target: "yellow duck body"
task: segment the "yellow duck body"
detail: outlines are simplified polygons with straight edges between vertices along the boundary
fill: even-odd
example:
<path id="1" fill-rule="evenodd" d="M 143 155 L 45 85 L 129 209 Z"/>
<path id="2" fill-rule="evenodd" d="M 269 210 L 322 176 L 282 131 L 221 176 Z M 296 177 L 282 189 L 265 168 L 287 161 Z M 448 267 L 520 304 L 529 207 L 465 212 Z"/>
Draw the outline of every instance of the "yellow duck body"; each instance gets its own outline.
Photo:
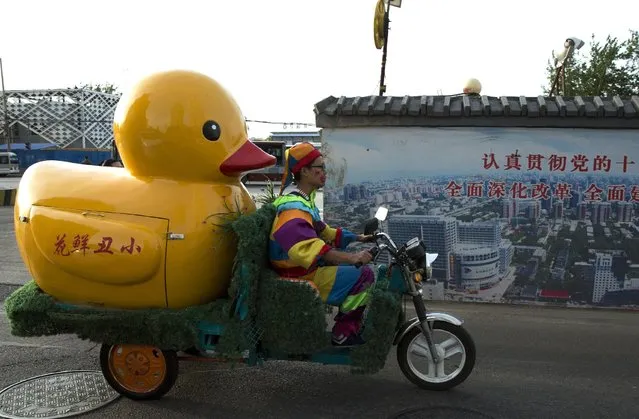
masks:
<path id="1" fill-rule="evenodd" d="M 245 121 L 239 108 L 230 95 L 215 81 L 203 75 L 187 71 L 170 71 L 150 76 L 139 83 L 119 101 L 114 118 L 115 141 L 125 168 L 102 167 L 55 161 L 39 162 L 29 167 L 22 177 L 17 193 L 14 219 L 19 252 L 38 286 L 46 293 L 63 302 L 121 308 L 183 307 L 205 303 L 226 295 L 236 251 L 236 239 L 223 226 L 229 215 L 255 211 L 255 204 L 239 179 L 243 172 L 273 165 L 276 160 L 248 141 Z"/>

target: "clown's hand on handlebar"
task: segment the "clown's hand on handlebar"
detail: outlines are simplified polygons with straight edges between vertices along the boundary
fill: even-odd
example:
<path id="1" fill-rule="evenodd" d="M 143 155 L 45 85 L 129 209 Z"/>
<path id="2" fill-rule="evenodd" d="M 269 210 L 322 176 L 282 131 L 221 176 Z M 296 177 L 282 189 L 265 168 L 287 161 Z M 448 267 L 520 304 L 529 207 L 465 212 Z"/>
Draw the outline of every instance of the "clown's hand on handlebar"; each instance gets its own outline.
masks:
<path id="1" fill-rule="evenodd" d="M 368 235 L 360 234 L 357 237 L 357 241 L 360 242 L 365 243 L 372 242 L 375 240 L 375 236 L 371 234 L 372 235 Z"/>
<path id="2" fill-rule="evenodd" d="M 359 252 L 354 254 L 357 261 L 358 262 L 354 263 L 355 267 L 359 268 L 365 264 L 369 263 L 371 261 L 376 257 L 379 252 L 379 247 L 373 247 L 373 248 Z"/>
<path id="3" fill-rule="evenodd" d="M 353 263 L 356 267 L 361 266 L 364 264 L 368 264 L 373 258 L 373 256 L 369 250 L 365 250 L 355 253 L 354 252 L 352 256 L 353 258 Z"/>

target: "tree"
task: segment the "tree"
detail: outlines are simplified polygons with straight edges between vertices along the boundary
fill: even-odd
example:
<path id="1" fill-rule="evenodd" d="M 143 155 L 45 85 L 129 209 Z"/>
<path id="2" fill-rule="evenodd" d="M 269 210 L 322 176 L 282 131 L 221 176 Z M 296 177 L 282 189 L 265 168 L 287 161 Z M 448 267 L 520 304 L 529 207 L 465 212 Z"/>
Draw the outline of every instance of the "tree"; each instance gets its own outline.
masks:
<path id="1" fill-rule="evenodd" d="M 639 94 L 639 31 L 631 29 L 629 38 L 622 41 L 615 37 L 608 35 L 604 43 L 595 40 L 595 35 L 593 34 L 589 45 L 575 51 L 567 63 L 565 74 L 565 92 L 560 91 L 563 96 L 617 96 L 626 97 Z M 549 94 L 557 71 L 550 59 L 546 68 L 548 85 L 543 87 L 544 94 Z"/>

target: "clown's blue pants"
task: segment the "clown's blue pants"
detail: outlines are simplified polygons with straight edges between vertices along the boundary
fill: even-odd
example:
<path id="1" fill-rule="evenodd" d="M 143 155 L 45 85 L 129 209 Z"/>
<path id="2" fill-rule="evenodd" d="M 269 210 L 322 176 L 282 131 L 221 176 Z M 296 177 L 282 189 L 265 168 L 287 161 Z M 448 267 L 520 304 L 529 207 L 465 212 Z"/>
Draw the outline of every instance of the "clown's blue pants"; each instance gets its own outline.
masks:
<path id="1" fill-rule="evenodd" d="M 333 335 L 338 338 L 358 333 L 361 327 L 362 317 L 370 296 L 370 287 L 374 282 L 374 273 L 371 267 L 365 265 L 360 268 L 349 265 L 331 266 L 321 267 L 316 270 L 311 280 L 318 288 L 321 298 L 326 304 L 339 307 L 339 312 L 335 319 L 336 323 L 333 329 Z"/>

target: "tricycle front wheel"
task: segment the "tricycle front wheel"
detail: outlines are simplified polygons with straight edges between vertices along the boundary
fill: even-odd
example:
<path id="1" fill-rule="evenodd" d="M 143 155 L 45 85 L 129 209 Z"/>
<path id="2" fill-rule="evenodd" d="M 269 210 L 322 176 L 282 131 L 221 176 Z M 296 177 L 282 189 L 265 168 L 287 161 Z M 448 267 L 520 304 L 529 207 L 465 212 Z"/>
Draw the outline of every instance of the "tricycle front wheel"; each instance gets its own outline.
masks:
<path id="1" fill-rule="evenodd" d="M 102 373 L 109 384 L 119 393 L 133 400 L 142 400 L 159 399 L 167 393 L 173 386 L 178 376 L 179 364 L 175 351 L 162 350 L 153 346 L 120 344 L 112 345 L 103 343 L 100 353 L 100 362 Z"/>
<path id="2" fill-rule="evenodd" d="M 440 321 L 434 321 L 432 335 L 439 359 L 437 363 L 433 362 L 426 339 L 418 325 L 410 329 L 402 338 L 398 344 L 397 351 L 397 357 L 400 368 L 405 376 L 414 384 L 424 389 L 437 391 L 448 390 L 462 383 L 470 374 L 475 366 L 476 350 L 472 338 L 463 327 Z"/>

